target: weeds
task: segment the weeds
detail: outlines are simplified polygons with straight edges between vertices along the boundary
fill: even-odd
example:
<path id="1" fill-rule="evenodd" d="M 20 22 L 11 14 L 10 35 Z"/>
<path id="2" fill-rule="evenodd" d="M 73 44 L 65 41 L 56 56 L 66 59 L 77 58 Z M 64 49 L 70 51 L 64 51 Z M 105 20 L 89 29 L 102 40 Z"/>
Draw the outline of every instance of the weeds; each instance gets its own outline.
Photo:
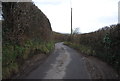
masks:
<path id="1" fill-rule="evenodd" d="M 2 58 L 3 56 L 2 61 L 3 63 L 2 64 L 3 72 L 2 70 L 3 74 L 3 78 L 7 78 L 11 77 L 11 75 L 15 74 L 20 71 L 19 70 L 19 69 L 21 65 L 22 65 L 25 60 L 31 57 L 35 54 L 39 54 L 43 53 L 44 54 L 48 54 L 54 47 L 54 42 L 40 42 L 34 41 L 36 42 L 32 41 L 28 41 L 30 40 L 26 41 L 25 45 L 24 46 L 14 45 L 7 43 L 8 44 L 3 44 L 3 54 Z"/>
<path id="2" fill-rule="evenodd" d="M 81 52 L 85 54 L 90 55 L 97 57 L 111 65 L 120 73 L 120 49 L 119 51 L 120 45 L 120 24 L 116 24 L 118 25 L 112 25 L 109 27 L 105 27 L 94 32 L 84 34 L 80 34 L 76 35 L 76 38 L 74 37 L 71 38 L 73 39 L 66 42 L 64 43 L 66 44 L 81 51 Z"/>

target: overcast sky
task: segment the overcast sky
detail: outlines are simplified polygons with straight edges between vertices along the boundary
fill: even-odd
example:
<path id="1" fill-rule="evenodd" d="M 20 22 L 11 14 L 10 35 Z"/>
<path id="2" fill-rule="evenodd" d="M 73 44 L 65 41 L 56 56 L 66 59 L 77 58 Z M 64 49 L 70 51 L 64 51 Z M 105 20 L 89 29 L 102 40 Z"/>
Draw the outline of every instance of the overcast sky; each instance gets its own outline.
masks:
<path id="1" fill-rule="evenodd" d="M 71 0 L 72 4 L 71 5 L 70 4 L 70 0 L 33 0 L 33 1 L 43 12 L 49 19 L 50 20 L 53 31 L 64 33 L 70 33 L 71 21 L 70 11 L 70 7 L 72 5 L 73 11 L 73 29 L 79 27 L 81 33 L 86 33 L 94 31 L 105 26 L 108 26 L 113 24 L 117 24 L 118 22 L 118 1 L 120 0 Z"/>

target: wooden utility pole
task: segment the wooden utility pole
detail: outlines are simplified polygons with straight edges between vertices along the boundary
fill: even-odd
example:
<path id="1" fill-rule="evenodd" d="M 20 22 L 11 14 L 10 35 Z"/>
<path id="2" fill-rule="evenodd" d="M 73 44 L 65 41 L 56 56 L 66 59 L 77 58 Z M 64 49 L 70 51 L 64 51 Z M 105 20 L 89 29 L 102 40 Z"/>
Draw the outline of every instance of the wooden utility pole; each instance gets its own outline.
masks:
<path id="1" fill-rule="evenodd" d="M 71 37 L 72 35 L 72 31 L 73 33 L 72 28 L 72 0 L 70 0 L 70 4 L 71 12 Z"/>
<path id="2" fill-rule="evenodd" d="M 72 6 L 71 8 L 71 36 L 72 34 Z"/>
<path id="3" fill-rule="evenodd" d="M 70 37 L 70 41 L 72 41 L 72 33 L 73 35 L 72 26 L 72 1 L 70 0 L 70 4 L 71 14 L 70 18 L 71 16 L 71 32 Z"/>

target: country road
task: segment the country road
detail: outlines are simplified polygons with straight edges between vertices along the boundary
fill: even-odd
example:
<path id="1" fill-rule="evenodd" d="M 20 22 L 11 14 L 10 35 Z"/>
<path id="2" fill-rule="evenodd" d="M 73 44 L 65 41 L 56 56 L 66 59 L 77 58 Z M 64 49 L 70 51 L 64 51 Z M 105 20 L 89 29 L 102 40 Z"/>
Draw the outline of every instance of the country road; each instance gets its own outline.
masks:
<path id="1" fill-rule="evenodd" d="M 63 45 L 63 43 L 56 43 L 55 45 L 55 49 L 53 53 L 47 58 L 43 64 L 42 64 L 36 69 L 32 71 L 27 75 L 24 77 L 22 78 L 27 79 L 83 79 L 104 78 L 108 78 L 106 79 L 114 78 L 114 80 L 117 76 L 116 72 L 111 68 L 108 67 L 108 66 L 101 62 L 99 62 L 99 65 L 97 69 L 96 63 L 92 62 L 92 64 L 89 63 L 86 58 L 86 57 L 83 56 L 73 49 L 67 46 Z M 106 69 L 107 67 L 107 71 L 102 71 L 104 68 L 104 65 Z M 105 75 L 102 73 L 107 73 L 107 72 L 109 73 Z M 102 65 L 103 67 L 99 67 Z M 94 65 L 94 69 L 93 67 Z M 94 71 L 95 70 L 97 71 Z"/>
<path id="2" fill-rule="evenodd" d="M 77 52 L 70 48 L 64 45 L 62 44 L 64 43 L 57 43 L 55 46 L 55 50 L 52 55 L 48 57 L 48 58 L 43 65 L 39 66 L 37 69 L 32 72 L 26 77 L 24 78 L 29 79 L 90 79 L 89 75 L 88 73 L 83 59 Z"/>

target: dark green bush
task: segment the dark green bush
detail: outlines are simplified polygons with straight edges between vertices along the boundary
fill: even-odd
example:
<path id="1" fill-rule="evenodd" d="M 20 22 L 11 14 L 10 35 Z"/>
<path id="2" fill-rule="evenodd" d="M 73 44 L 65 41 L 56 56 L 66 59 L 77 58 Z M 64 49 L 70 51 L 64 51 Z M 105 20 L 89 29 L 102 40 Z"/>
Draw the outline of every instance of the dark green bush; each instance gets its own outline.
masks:
<path id="1" fill-rule="evenodd" d="M 73 37 L 74 40 L 68 42 L 72 42 L 70 43 L 66 43 L 69 45 L 73 47 L 78 49 L 78 47 L 80 51 L 86 54 L 95 56 L 105 61 L 110 64 L 118 70 L 120 71 L 120 49 L 119 51 L 120 45 L 120 24 L 116 24 L 118 25 L 112 25 L 109 27 L 105 27 L 94 32 L 84 34 L 80 34 L 76 35 L 77 37 L 77 39 Z M 74 44 L 76 45 L 73 45 Z"/>

